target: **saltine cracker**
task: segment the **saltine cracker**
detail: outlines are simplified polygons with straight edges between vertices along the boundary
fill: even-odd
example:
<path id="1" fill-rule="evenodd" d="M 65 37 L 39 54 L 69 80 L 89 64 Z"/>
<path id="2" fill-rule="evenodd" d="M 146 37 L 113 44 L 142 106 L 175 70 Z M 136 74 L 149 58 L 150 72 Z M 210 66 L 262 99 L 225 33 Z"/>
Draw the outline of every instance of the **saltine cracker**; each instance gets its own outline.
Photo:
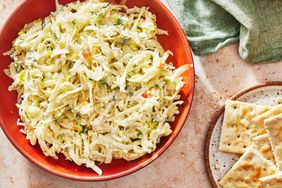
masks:
<path id="1" fill-rule="evenodd" d="M 262 188 L 281 188 L 282 186 L 282 172 L 280 172 L 280 173 L 269 176 L 268 176 L 261 178 L 260 179 L 261 184 Z"/>
<path id="2" fill-rule="evenodd" d="M 276 164 L 281 171 L 282 169 L 282 114 L 281 114 L 274 116 L 265 120 L 265 126 L 268 133 L 269 138 L 272 148 L 276 163 Z"/>
<path id="3" fill-rule="evenodd" d="M 240 187 L 257 188 L 261 186 L 259 179 L 263 177 L 278 173 L 278 170 L 276 166 L 262 156 L 255 150 L 249 147 L 248 149 L 234 165 L 220 181 L 219 184 L 220 185 L 224 188 L 236 188 Z"/>
<path id="4" fill-rule="evenodd" d="M 252 144 L 249 146 L 251 147 L 257 151 L 264 157 L 269 160 L 274 164 L 275 164 L 275 160 L 270 143 L 269 139 L 268 138 L 268 134 L 264 134 L 256 137 L 252 139 Z"/>
<path id="5" fill-rule="evenodd" d="M 253 124 L 252 119 L 257 116 L 269 110 L 270 106 L 264 106 L 243 102 L 228 100 L 227 99 L 225 107 L 224 118 L 222 128 L 220 139 L 219 148 L 220 151 L 233 153 L 242 154 L 246 151 L 247 147 L 252 143 L 252 138 L 259 135 L 253 128 Z"/>

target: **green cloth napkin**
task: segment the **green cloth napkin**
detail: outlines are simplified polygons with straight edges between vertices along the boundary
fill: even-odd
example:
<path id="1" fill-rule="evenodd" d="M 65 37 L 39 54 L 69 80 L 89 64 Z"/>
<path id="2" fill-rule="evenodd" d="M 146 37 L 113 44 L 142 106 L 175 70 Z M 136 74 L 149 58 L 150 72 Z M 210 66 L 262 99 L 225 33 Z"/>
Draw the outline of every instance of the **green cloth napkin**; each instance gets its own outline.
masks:
<path id="1" fill-rule="evenodd" d="M 168 0 L 174 13 L 180 22 L 186 34 L 195 55 L 201 55 L 214 52 L 220 48 L 228 44 L 239 40 L 239 53 L 242 58 L 249 62 L 255 63 L 271 61 L 277 61 L 282 59 L 282 0 Z"/>

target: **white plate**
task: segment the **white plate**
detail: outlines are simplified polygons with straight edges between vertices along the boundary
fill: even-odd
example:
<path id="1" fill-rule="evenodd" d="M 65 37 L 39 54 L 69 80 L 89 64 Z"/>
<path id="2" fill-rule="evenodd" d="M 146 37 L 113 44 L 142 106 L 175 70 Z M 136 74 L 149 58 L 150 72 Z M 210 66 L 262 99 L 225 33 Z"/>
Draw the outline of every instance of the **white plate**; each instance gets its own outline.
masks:
<path id="1" fill-rule="evenodd" d="M 226 153 L 222 152 L 218 150 L 220 136 L 223 117 L 224 109 L 223 107 L 222 109 L 212 122 L 209 129 L 206 142 L 205 155 L 206 165 L 209 177 L 214 188 L 218 188 L 222 187 L 218 185 L 218 181 L 223 177 L 239 158 L 241 155 Z M 240 101 L 253 103 L 263 105 L 277 105 L 278 99 L 282 99 L 282 82 L 270 82 L 272 83 L 261 84 L 240 92 L 231 98 L 232 100 L 236 100 Z"/>

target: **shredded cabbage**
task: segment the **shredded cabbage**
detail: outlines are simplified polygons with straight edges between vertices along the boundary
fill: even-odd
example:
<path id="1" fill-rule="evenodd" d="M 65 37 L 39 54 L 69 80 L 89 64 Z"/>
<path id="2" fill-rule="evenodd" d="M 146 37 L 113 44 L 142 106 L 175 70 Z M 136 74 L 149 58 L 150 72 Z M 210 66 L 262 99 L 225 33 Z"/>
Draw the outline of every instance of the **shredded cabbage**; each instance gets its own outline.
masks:
<path id="1" fill-rule="evenodd" d="M 171 63 L 167 63 L 167 59 L 172 53 L 163 49 L 157 39 L 157 34 L 167 34 L 167 32 L 157 28 L 155 16 L 144 7 L 140 8 L 129 8 L 123 5 L 116 5 L 98 0 L 90 0 L 83 2 L 76 2 L 64 6 L 57 4 L 57 10 L 43 20 L 39 19 L 25 26 L 13 43 L 13 47 L 7 53 L 13 60 L 6 72 L 14 81 L 8 90 L 18 90 L 18 104 L 20 119 L 18 125 L 23 127 L 22 131 L 34 146 L 37 142 L 46 156 L 57 158 L 57 153 L 62 153 L 68 159 L 79 165 L 85 165 L 101 175 L 103 171 L 95 164 L 100 163 L 111 163 L 112 159 L 134 160 L 154 151 L 161 138 L 169 135 L 172 131 L 168 122 L 174 121 L 175 115 L 179 113 L 178 106 L 182 104 L 179 93 L 184 84 L 182 80 L 181 74 L 188 69 L 188 65 L 175 69 Z"/>

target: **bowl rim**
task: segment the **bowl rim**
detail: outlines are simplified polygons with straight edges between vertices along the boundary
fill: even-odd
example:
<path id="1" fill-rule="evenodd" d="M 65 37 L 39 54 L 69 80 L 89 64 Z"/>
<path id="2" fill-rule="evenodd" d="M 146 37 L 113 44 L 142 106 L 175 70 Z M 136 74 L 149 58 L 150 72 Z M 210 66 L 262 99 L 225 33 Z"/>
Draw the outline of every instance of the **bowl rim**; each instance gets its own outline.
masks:
<path id="1" fill-rule="evenodd" d="M 195 76 L 194 59 L 192 53 L 191 48 L 186 37 L 185 33 L 176 18 L 170 10 L 159 0 L 151 0 L 156 2 L 162 11 L 170 17 L 171 17 L 174 24 L 175 28 L 180 34 L 181 39 L 185 48 L 188 52 L 188 56 L 190 56 L 192 68 L 192 72 L 191 79 L 193 84 L 190 89 L 189 94 L 187 97 L 188 99 L 191 95 L 191 100 L 185 117 L 178 130 L 174 130 L 174 134 L 169 141 L 166 141 L 164 145 L 157 151 L 159 152 L 154 151 L 152 156 L 148 158 L 143 162 L 125 171 L 105 176 L 82 176 L 69 174 L 58 170 L 49 168 L 48 165 L 43 164 L 39 161 L 33 158 L 32 155 L 23 150 L 21 146 L 14 140 L 11 134 L 9 134 L 5 126 L 0 122 L 1 128 L 8 139 L 17 150 L 27 159 L 38 167 L 52 174 L 65 178 L 73 180 L 82 181 L 96 182 L 101 181 L 111 180 L 123 177 L 134 173 L 142 169 L 153 162 L 163 154 L 169 147 L 174 141 L 184 126 L 191 109 L 193 101 L 195 90 Z M 14 19 L 14 16 L 18 14 L 19 10 L 28 5 L 32 0 L 24 0 L 16 7 L 5 21 L 0 30 L 0 36 L 2 36 L 6 29 L 10 20 Z"/>

